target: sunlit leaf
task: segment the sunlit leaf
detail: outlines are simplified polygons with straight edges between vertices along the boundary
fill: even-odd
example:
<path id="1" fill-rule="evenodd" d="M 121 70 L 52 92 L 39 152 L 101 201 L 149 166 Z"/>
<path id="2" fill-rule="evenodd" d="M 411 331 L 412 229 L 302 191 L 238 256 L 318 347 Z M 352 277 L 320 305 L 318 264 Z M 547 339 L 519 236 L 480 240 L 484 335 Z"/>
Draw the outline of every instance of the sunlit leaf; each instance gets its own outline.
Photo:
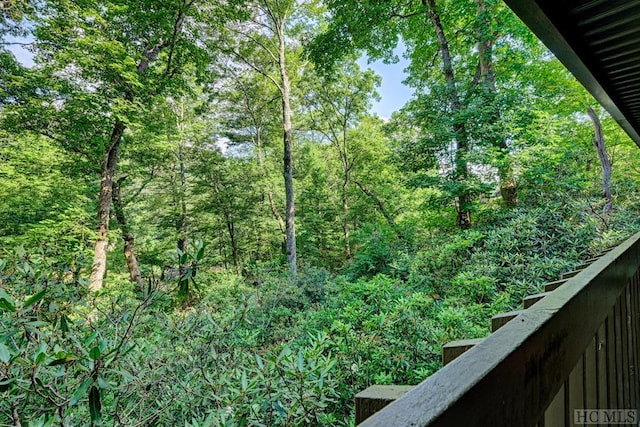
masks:
<path id="1" fill-rule="evenodd" d="M 86 394 L 90 384 L 91 384 L 91 380 L 92 379 L 88 378 L 83 381 L 79 387 L 74 393 L 71 398 L 69 402 L 69 406 L 73 406 L 79 402 Z"/>
<path id="2" fill-rule="evenodd" d="M 25 309 L 33 305 L 39 301 L 46 295 L 47 291 L 48 290 L 42 290 L 29 298 L 24 302 L 22 308 Z"/>
<path id="3" fill-rule="evenodd" d="M 5 344 L 1 343 L 0 344 L 0 362 L 8 363 L 11 358 L 11 356 L 8 348 Z"/>

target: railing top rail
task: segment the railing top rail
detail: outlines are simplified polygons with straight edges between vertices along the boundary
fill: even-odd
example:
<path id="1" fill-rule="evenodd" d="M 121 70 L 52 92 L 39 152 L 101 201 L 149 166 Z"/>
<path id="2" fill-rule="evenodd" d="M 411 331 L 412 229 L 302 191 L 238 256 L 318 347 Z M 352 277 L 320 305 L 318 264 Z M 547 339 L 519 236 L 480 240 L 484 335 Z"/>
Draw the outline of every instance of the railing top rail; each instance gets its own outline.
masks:
<path id="1" fill-rule="evenodd" d="M 640 266 L 640 232 L 627 240 L 490 336 L 417 386 L 405 395 L 362 423 L 365 427 L 410 426 L 474 426 L 483 427 L 532 426 L 537 423 L 593 337 L 613 308 L 618 298 Z"/>

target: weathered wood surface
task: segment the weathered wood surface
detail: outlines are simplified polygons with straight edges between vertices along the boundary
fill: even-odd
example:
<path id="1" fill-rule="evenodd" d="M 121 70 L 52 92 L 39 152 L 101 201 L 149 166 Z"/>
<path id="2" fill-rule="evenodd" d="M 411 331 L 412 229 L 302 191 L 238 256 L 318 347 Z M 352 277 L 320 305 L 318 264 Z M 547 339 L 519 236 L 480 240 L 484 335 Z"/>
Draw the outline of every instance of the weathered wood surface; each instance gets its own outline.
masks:
<path id="1" fill-rule="evenodd" d="M 524 298 L 523 303 L 523 307 L 526 309 L 530 307 L 551 293 L 549 292 L 543 292 L 545 293 L 533 294 L 535 295 L 530 295 Z"/>
<path id="2" fill-rule="evenodd" d="M 356 424 L 360 423 L 392 402 L 396 400 L 416 386 L 396 385 L 373 385 L 356 395 Z"/>
<path id="3" fill-rule="evenodd" d="M 582 270 L 577 269 L 575 270 L 569 271 L 562 274 L 561 277 L 563 279 L 568 279 L 575 276 L 581 272 Z"/>
<path id="4" fill-rule="evenodd" d="M 544 288 L 545 292 L 550 292 L 565 284 L 568 280 L 569 279 L 564 279 L 556 281 L 546 283 Z"/>
<path id="5" fill-rule="evenodd" d="M 606 368 L 608 408 L 638 408 L 638 404 L 637 373 L 638 347 L 633 328 L 638 326 L 637 273 L 640 266 L 640 232 L 605 255 L 543 299 L 397 400 L 362 423 L 365 427 L 410 426 L 490 426 L 495 427 L 549 425 L 573 425 L 568 410 L 594 400 L 593 380 L 584 375 L 602 377 L 602 367 Z M 558 395 L 563 388 L 564 421 L 553 418 L 561 404 Z M 602 381 L 596 379 L 596 396 L 604 395 L 598 386 Z M 598 357 L 606 357 L 605 361 L 598 362 Z M 587 354 L 593 343 L 592 354 Z"/>
<path id="6" fill-rule="evenodd" d="M 471 339 L 454 341 L 447 344 L 443 346 L 442 351 L 442 359 L 443 365 L 446 365 L 461 355 L 465 352 L 470 349 L 484 340 L 484 338 L 477 339 Z"/>
<path id="7" fill-rule="evenodd" d="M 524 313 L 524 310 L 515 310 L 517 311 L 508 312 L 499 314 L 492 317 L 491 322 L 491 329 L 493 333 L 521 314 Z"/>

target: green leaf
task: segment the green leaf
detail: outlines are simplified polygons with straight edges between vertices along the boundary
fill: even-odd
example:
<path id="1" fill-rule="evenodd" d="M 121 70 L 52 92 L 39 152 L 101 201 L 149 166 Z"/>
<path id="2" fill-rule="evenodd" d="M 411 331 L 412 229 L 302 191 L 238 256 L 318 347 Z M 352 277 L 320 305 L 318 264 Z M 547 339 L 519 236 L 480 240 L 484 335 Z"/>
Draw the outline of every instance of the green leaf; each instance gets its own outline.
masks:
<path id="1" fill-rule="evenodd" d="M 33 305 L 39 301 L 44 297 L 47 292 L 47 290 L 43 290 L 28 298 L 23 304 L 22 309 L 25 309 Z"/>
<path id="2" fill-rule="evenodd" d="M 89 402 L 90 416 L 92 421 L 99 424 L 101 423 L 101 402 L 100 391 L 98 387 L 92 386 L 89 393 Z"/>
<path id="3" fill-rule="evenodd" d="M 69 354 L 62 357 L 61 357 L 49 363 L 49 366 L 55 366 L 64 364 L 72 362 L 78 359 L 73 355 Z"/>
<path id="4" fill-rule="evenodd" d="M 15 303 L 11 296 L 7 294 L 5 290 L 0 288 L 0 310 L 9 311 L 16 311 Z"/>
<path id="5" fill-rule="evenodd" d="M 100 387 L 102 389 L 109 389 L 110 387 L 109 383 L 101 376 L 98 379 L 98 387 Z"/>
<path id="6" fill-rule="evenodd" d="M 99 332 L 95 331 L 84 341 L 85 346 L 87 346 L 97 337 L 98 333 Z"/>
<path id="7" fill-rule="evenodd" d="M 49 323 L 44 321 L 31 321 L 33 322 L 28 322 L 24 324 L 29 327 L 38 328 L 49 325 Z"/>
<path id="8" fill-rule="evenodd" d="M 241 386 L 243 391 L 246 391 L 248 386 L 248 381 L 246 373 L 247 372 L 243 370 L 241 378 Z"/>
<path id="9" fill-rule="evenodd" d="M 90 350 L 89 355 L 93 360 L 97 360 L 101 355 L 101 351 L 99 347 L 97 345 Z"/>
<path id="10" fill-rule="evenodd" d="M 280 417 L 285 417 L 287 416 L 287 412 L 286 411 L 283 407 L 281 403 L 278 401 L 276 401 L 274 405 L 274 406 Z"/>
<path id="11" fill-rule="evenodd" d="M 299 372 L 303 372 L 304 368 L 304 355 L 302 351 L 299 351 L 297 357 L 297 367 Z"/>
<path id="12" fill-rule="evenodd" d="M 130 345 L 121 353 L 120 357 L 124 357 L 125 356 L 137 347 L 137 343 L 134 343 Z"/>
<path id="13" fill-rule="evenodd" d="M 1 335 L 0 336 L 0 343 L 2 343 L 7 341 L 15 335 L 21 331 L 21 329 L 15 328 L 10 330 L 9 329 L 8 333 Z"/>
<path id="14" fill-rule="evenodd" d="M 11 357 L 8 347 L 4 344 L 0 342 L 0 362 L 8 363 Z"/>
<path id="15" fill-rule="evenodd" d="M 80 386 L 72 396 L 69 402 L 69 406 L 73 406 L 79 402 L 85 394 L 87 391 L 91 382 L 91 378 L 87 378 L 82 382 Z"/>
<path id="16" fill-rule="evenodd" d="M 214 423 L 215 421 L 214 412 L 210 413 L 204 421 L 201 427 L 210 427 L 215 425 Z"/>
<path id="17" fill-rule="evenodd" d="M 132 381 L 136 379 L 132 374 L 125 370 L 115 370 L 114 372 L 118 373 L 119 374 L 123 377 L 124 381 L 127 382 Z"/>
<path id="18" fill-rule="evenodd" d="M 196 254 L 196 261 L 200 261 L 203 259 L 204 255 L 204 249 L 205 249 L 204 245 L 202 241 L 199 241 L 198 244 L 198 248 Z"/>
<path id="19" fill-rule="evenodd" d="M 38 365 L 42 363 L 43 363 L 46 358 L 46 356 L 47 346 L 45 342 L 41 342 L 33 360 L 34 360 L 35 364 Z"/>
<path id="20" fill-rule="evenodd" d="M 60 330 L 65 333 L 69 332 L 68 322 L 67 317 L 66 315 L 62 314 L 60 318 Z"/>

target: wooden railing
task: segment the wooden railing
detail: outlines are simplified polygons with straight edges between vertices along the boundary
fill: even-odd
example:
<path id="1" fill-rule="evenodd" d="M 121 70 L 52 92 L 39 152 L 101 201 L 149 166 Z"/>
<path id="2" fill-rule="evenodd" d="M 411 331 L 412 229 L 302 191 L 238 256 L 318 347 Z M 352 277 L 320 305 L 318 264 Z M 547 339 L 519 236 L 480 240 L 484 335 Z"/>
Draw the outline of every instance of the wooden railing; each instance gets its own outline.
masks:
<path id="1" fill-rule="evenodd" d="M 468 343 L 469 349 L 432 376 L 408 391 L 403 390 L 402 396 L 363 422 L 361 426 L 478 426 L 569 427 L 586 420 L 574 419 L 575 410 L 640 410 L 640 389 L 638 369 L 640 361 L 640 232 L 617 247 L 586 265 L 582 271 L 570 272 L 565 280 L 547 285 L 549 292 L 534 296 L 525 310 L 513 313 L 491 335 L 479 342 Z M 619 412 L 617 417 L 625 416 L 629 422 L 638 414 Z M 361 398 L 360 410 L 367 401 Z"/>

